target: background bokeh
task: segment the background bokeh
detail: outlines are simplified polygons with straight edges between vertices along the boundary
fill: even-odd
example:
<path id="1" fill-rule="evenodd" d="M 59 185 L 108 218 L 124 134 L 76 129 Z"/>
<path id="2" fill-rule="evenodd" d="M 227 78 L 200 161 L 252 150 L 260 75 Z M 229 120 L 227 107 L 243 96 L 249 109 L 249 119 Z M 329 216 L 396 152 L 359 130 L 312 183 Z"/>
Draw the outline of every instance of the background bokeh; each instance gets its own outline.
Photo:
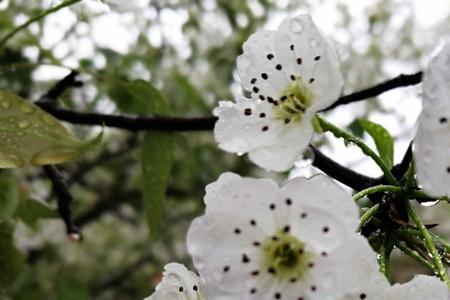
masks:
<path id="1" fill-rule="evenodd" d="M 331 39 L 339 52 L 346 81 L 344 93 L 349 93 L 403 73 L 413 73 L 423 69 L 433 51 L 450 32 L 450 2 L 443 0 L 415 1 L 381 0 L 338 1 L 238 0 L 108 0 L 112 13 L 92 17 L 78 16 L 69 9 L 64 9 L 34 24 L 8 42 L 5 48 L 0 50 L 0 89 L 11 90 L 31 100 L 37 100 L 56 82 L 69 73 L 71 68 L 79 70 L 85 86 L 65 93 L 61 99 L 63 106 L 76 110 L 109 113 L 125 113 L 136 110 L 123 85 L 134 79 L 148 80 L 163 93 L 177 116 L 194 116 L 209 115 L 219 99 L 231 99 L 241 91 L 235 68 L 235 59 L 241 52 L 241 46 L 251 33 L 261 28 L 275 29 L 283 18 L 301 13 L 310 13 L 317 24 Z M 73 208 L 76 222 L 82 229 L 84 240 L 80 243 L 71 242 L 66 235 L 63 223 L 51 212 L 30 213 L 29 201 L 37 201 L 55 208 L 49 182 L 40 168 L 29 168 L 12 172 L 22 202 L 14 219 L 0 226 L 13 226 L 13 241 L 26 263 L 16 276 L 0 279 L 0 299 L 140 299 L 149 295 L 160 278 L 163 264 L 174 261 L 192 265 L 185 247 L 185 235 L 191 220 L 202 213 L 204 188 L 224 171 L 233 171 L 245 176 L 270 177 L 281 183 L 289 176 L 310 175 L 319 171 L 302 161 L 290 174 L 267 173 L 252 165 L 246 158 L 222 152 L 216 146 L 211 132 L 181 133 L 177 135 L 176 159 L 168 189 L 162 235 L 160 240 L 150 240 L 143 211 L 140 182 L 141 168 L 138 158 L 140 134 L 106 128 L 102 146 L 78 160 L 59 166 L 70 185 L 75 201 Z M 395 157 L 398 163 L 415 133 L 415 123 L 421 108 L 419 85 L 387 92 L 376 99 L 339 107 L 326 116 L 335 123 L 361 134 L 355 119 L 361 117 L 383 124 L 396 139 Z M 0 37 L 42 10 L 60 3 L 55 0 L 0 0 Z M 372 162 L 352 147 L 345 147 L 342 141 L 326 136 L 315 141 L 324 152 L 343 164 L 368 175 L 377 176 L 381 174 Z M 444 234 L 450 232 L 450 211 L 447 205 L 425 209 L 423 213 L 427 221 L 442 224 L 436 230 Z M 414 262 L 397 255 L 394 261 L 395 278 L 400 281 L 408 280 L 414 272 L 421 272 Z M 101 128 L 69 126 L 79 137 L 87 137 L 99 132 Z M 2 264 L 0 244 L 0 273 L 7 269 Z"/>

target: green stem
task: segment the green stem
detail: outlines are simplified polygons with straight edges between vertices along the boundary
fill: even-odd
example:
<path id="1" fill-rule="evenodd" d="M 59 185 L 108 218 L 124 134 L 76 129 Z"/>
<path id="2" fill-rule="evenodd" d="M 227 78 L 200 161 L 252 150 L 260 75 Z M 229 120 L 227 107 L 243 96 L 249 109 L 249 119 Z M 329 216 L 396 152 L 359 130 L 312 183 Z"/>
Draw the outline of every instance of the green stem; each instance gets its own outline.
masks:
<path id="1" fill-rule="evenodd" d="M 413 158 L 410 163 L 408 168 L 407 173 L 406 181 L 404 189 L 406 192 L 410 192 L 413 189 L 415 181 L 415 163 Z"/>
<path id="2" fill-rule="evenodd" d="M 450 243 L 440 236 L 431 232 L 430 234 L 432 235 L 434 241 L 437 242 L 443 246 L 444 249 L 445 247 L 445 251 L 450 253 Z M 401 229 L 397 231 L 400 234 L 407 236 L 417 236 L 421 237 L 422 235 L 420 231 L 415 229 Z"/>
<path id="3" fill-rule="evenodd" d="M 347 142 L 353 143 L 361 149 L 363 153 L 372 158 L 375 162 L 382 170 L 386 179 L 389 183 L 389 184 L 398 186 L 399 185 L 396 179 L 391 172 L 390 169 L 376 153 L 367 145 L 360 139 L 354 136 L 350 133 L 346 131 L 339 128 L 326 120 L 319 115 L 316 115 L 316 118 L 320 125 L 322 130 L 330 132 L 337 138 L 343 138 Z"/>
<path id="4" fill-rule="evenodd" d="M 386 239 L 382 244 L 380 250 L 379 260 L 380 266 L 380 271 L 385 275 L 390 283 L 392 278 L 391 274 L 390 259 L 390 255 L 393 247 L 388 245 Z"/>
<path id="5" fill-rule="evenodd" d="M 431 196 L 427 194 L 423 191 L 420 190 L 410 191 L 410 198 L 429 198 L 431 202 L 433 199 L 441 201 L 446 201 L 448 202 L 449 200 L 447 196 Z"/>
<path id="6" fill-rule="evenodd" d="M 440 256 L 436 248 L 433 240 L 431 235 L 424 224 L 421 219 L 416 213 L 412 207 L 409 199 L 405 199 L 405 206 L 407 210 L 409 215 L 414 222 L 417 226 L 421 234 L 425 241 L 426 246 L 428 251 L 432 256 L 437 273 L 443 282 L 445 282 L 450 288 L 450 282 L 447 276 L 446 271 Z"/>
<path id="7" fill-rule="evenodd" d="M 68 0 L 64 2 L 43 12 L 40 14 L 29 19 L 29 20 L 15 28 L 10 32 L 3 37 L 0 41 L 0 47 L 4 46 L 8 40 L 17 34 L 17 33 L 26 28 L 33 23 L 40 20 L 48 15 L 58 11 L 63 8 L 79 2 L 83 0 Z"/>
<path id="8" fill-rule="evenodd" d="M 371 187 L 370 187 L 359 192 L 353 195 L 353 200 L 356 201 L 366 196 L 374 193 L 385 192 L 390 192 L 397 193 L 402 191 L 401 187 L 390 185 L 379 185 Z"/>
<path id="9" fill-rule="evenodd" d="M 427 260 L 420 255 L 417 251 L 410 248 L 408 246 L 397 240 L 394 241 L 395 246 L 399 249 L 405 254 L 409 256 L 427 268 L 433 271 L 435 271 L 435 267 Z"/>
<path id="10" fill-rule="evenodd" d="M 380 204 L 376 204 L 366 211 L 361 217 L 359 221 L 359 225 L 360 227 L 362 226 L 370 220 L 377 212 L 380 206 Z"/>

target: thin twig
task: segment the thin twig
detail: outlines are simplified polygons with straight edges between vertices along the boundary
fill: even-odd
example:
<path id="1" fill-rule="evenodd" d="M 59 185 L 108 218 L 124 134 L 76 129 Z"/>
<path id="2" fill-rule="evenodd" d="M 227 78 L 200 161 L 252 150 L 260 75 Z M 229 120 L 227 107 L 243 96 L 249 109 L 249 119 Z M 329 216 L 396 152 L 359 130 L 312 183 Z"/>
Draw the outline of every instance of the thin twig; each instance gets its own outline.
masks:
<path id="1" fill-rule="evenodd" d="M 73 70 L 70 73 L 61 80 L 56 83 L 49 91 L 38 100 L 36 104 L 38 104 L 44 102 L 55 102 L 64 92 L 70 88 L 75 87 L 80 87 L 84 84 L 82 82 L 76 79 L 80 72 Z"/>
<path id="2" fill-rule="evenodd" d="M 84 113 L 55 107 L 46 103 L 37 103 L 40 107 L 57 118 L 61 120 L 80 125 L 96 125 L 119 128 L 134 131 L 146 130 L 157 131 L 212 131 L 217 118 L 215 117 L 199 117 L 187 118 L 175 117 L 153 116 L 136 116 L 114 115 L 98 113 Z"/>
<path id="3" fill-rule="evenodd" d="M 53 165 L 49 165 L 43 167 L 47 176 L 52 182 L 52 188 L 54 193 L 58 200 L 58 211 L 61 218 L 64 222 L 66 226 L 67 233 L 72 240 L 78 241 L 81 239 L 81 235 L 78 229 L 74 224 L 72 220 L 72 216 L 71 212 L 70 205 L 73 200 L 72 196 L 69 191 L 67 184 L 66 184 L 62 175 L 57 168 Z"/>
<path id="4" fill-rule="evenodd" d="M 56 12 L 64 8 L 74 4 L 81 1 L 82 0 L 68 0 L 39 14 L 31 18 L 22 24 L 15 28 L 3 37 L 0 41 L 0 47 L 3 47 L 9 39 L 10 39 L 14 36 L 21 31 L 25 29 L 32 24 L 42 19 L 48 15 Z"/>
<path id="5" fill-rule="evenodd" d="M 374 86 L 339 98 L 335 103 L 323 110 L 323 111 L 327 111 L 332 109 L 338 106 L 351 103 L 361 101 L 370 98 L 375 97 L 387 91 L 401 87 L 407 87 L 405 86 L 415 85 L 421 82 L 423 73 L 421 71 L 414 74 L 401 74 L 396 77 L 378 84 Z"/>

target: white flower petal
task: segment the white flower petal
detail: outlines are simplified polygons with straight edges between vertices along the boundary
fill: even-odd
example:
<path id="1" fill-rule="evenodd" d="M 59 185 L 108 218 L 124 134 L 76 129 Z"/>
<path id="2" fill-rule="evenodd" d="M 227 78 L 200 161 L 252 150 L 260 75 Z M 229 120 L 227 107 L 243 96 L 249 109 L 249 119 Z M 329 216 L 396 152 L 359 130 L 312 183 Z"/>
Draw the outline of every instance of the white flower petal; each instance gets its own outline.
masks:
<path id="1" fill-rule="evenodd" d="M 379 266 L 377 260 L 377 255 L 363 236 L 355 235 L 329 256 L 325 257 L 321 257 L 312 273 L 314 280 L 318 282 L 317 293 L 306 299 L 315 300 L 330 299 L 351 300 L 372 300 L 385 299 L 374 297 L 380 295 L 384 288 L 389 286 L 388 282 L 379 271 Z M 354 294 L 357 298 L 348 297 Z M 364 292 L 365 298 L 360 298 Z M 376 283 L 376 290 L 372 285 Z M 370 295 L 373 298 L 366 298 Z M 370 286 L 367 288 L 370 281 Z"/>
<path id="2" fill-rule="evenodd" d="M 244 53 L 237 58 L 237 65 L 238 73 L 244 88 L 251 92 L 254 96 L 253 98 L 257 99 L 259 95 L 276 99 L 280 98 L 280 91 L 286 88 L 291 82 L 288 75 L 282 70 L 277 70 L 278 61 L 275 57 L 276 48 L 274 38 L 274 31 L 263 30 L 252 34 L 243 46 Z"/>
<path id="3" fill-rule="evenodd" d="M 285 19 L 280 26 L 275 35 L 275 44 L 280 46 L 275 47 L 275 52 L 280 64 L 286 69 L 285 73 L 303 77 L 305 82 L 309 82 L 312 78 L 311 89 L 315 97 L 314 105 L 316 111 L 327 107 L 337 100 L 340 95 L 344 83 L 340 67 L 339 59 L 335 50 L 327 39 L 314 24 L 310 15 L 300 15 L 296 17 Z"/>
<path id="4" fill-rule="evenodd" d="M 331 250 L 357 230 L 359 213 L 356 205 L 349 194 L 344 191 L 327 176 L 320 174 L 308 179 L 299 177 L 291 180 L 282 188 L 282 193 L 286 199 L 291 199 L 292 203 L 291 210 L 294 214 L 290 222 L 298 224 L 298 235 L 305 241 L 309 241 L 316 248 L 318 252 Z M 294 212 L 299 212 L 309 214 L 304 218 L 298 218 Z M 327 234 L 320 234 L 325 228 L 329 229 Z"/>
<path id="5" fill-rule="evenodd" d="M 429 276 L 423 275 L 418 275 L 412 280 L 406 283 L 402 284 L 395 284 L 389 291 L 386 300 L 422 300 L 426 299 L 433 300 L 448 300 L 450 295 L 448 288 L 445 283 L 441 281 L 436 277 Z"/>
<path id="6" fill-rule="evenodd" d="M 243 178 L 232 173 L 226 173 L 219 178 L 217 182 L 208 185 L 205 200 L 207 206 L 205 215 L 193 221 L 189 230 L 187 240 L 188 249 L 200 274 L 213 288 L 219 294 L 234 295 L 236 299 L 275 299 L 279 296 L 302 293 L 312 299 L 334 299 L 324 297 L 324 293 L 330 296 L 337 292 L 343 294 L 356 282 L 347 283 L 353 276 L 340 279 L 338 286 L 331 283 L 337 279 L 324 280 L 320 279 L 341 276 L 342 272 L 355 272 L 355 266 L 364 264 L 364 272 L 368 271 L 363 259 L 359 260 L 354 252 L 361 253 L 366 260 L 371 256 L 376 263 L 375 255 L 365 241 L 358 241 L 355 230 L 358 217 L 356 206 L 349 196 L 324 175 L 318 175 L 309 180 L 299 178 L 289 182 L 281 190 L 272 180 Z M 290 252 L 296 256 L 294 265 L 282 269 L 278 262 L 279 250 Z M 341 250 L 348 243 L 349 249 Z"/>
<path id="7" fill-rule="evenodd" d="M 338 300 L 387 300 L 385 295 L 390 286 L 384 275 L 377 271 L 372 272 L 372 277 L 365 276 L 359 281 L 355 284 L 356 290 L 352 292 L 347 294 Z"/>
<path id="8" fill-rule="evenodd" d="M 239 100 L 235 104 L 231 102 L 221 102 L 219 107 L 213 111 L 218 118 L 215 129 L 215 136 L 220 148 L 233 153 L 249 153 L 249 158 L 256 164 L 268 170 L 285 171 L 292 167 L 295 161 L 306 148 L 313 134 L 311 121 L 316 112 L 326 107 L 338 98 L 343 85 L 343 80 L 339 68 L 339 60 L 333 47 L 314 25 L 309 15 L 301 15 L 294 18 L 288 18 L 282 23 L 277 31 L 259 31 L 250 36 L 243 46 L 244 53 L 237 58 L 237 69 L 243 87 L 251 93 L 251 99 Z"/>
<path id="9" fill-rule="evenodd" d="M 243 99 L 236 103 L 228 101 L 224 101 L 220 103 L 219 107 L 215 108 L 214 114 L 220 118 L 216 123 L 214 130 L 215 136 L 220 148 L 226 151 L 235 152 L 248 152 L 254 149 L 262 146 L 271 144 L 284 129 L 282 124 L 273 120 L 273 114 L 271 109 L 266 103 L 258 103 L 253 100 Z"/>
<path id="10" fill-rule="evenodd" d="M 82 1 L 71 6 L 71 10 L 78 14 L 83 16 L 84 17 L 91 17 L 99 15 L 110 12 L 110 7 L 102 1 L 100 0 L 82 0 Z"/>
<path id="11" fill-rule="evenodd" d="M 295 127 L 285 128 L 285 131 L 273 139 L 275 143 L 271 145 L 266 145 L 253 150 L 249 152 L 249 159 L 259 166 L 267 170 L 281 172 L 289 169 L 298 160 L 304 149 L 308 147 L 310 139 L 313 134 L 313 128 L 310 122 L 306 122 L 307 115 L 305 117 L 305 121 Z"/>
<path id="12" fill-rule="evenodd" d="M 356 275 L 353 271 L 351 274 L 353 277 L 351 280 L 357 279 L 353 289 L 337 300 L 387 300 L 387 293 L 391 287 L 385 276 L 379 271 L 379 266 L 377 262 L 377 254 L 373 251 L 370 253 L 365 254 L 364 251 L 352 254 L 354 255 L 359 255 L 358 259 L 361 263 L 353 269 L 357 271 Z M 348 255 L 351 256 L 352 249 L 349 249 Z M 365 249 L 365 246 L 360 248 Z"/>
<path id="13" fill-rule="evenodd" d="M 417 175 L 418 181 L 425 191 L 432 195 L 443 195 L 450 196 L 450 153 L 449 149 L 450 141 L 450 45 L 448 42 L 439 53 L 430 63 L 424 75 L 423 84 L 423 109 L 419 119 L 419 124 L 415 140 L 415 147 L 414 151 L 417 168 Z"/>
<path id="14" fill-rule="evenodd" d="M 165 266 L 165 270 L 162 281 L 158 284 L 154 293 L 144 300 L 205 300 L 204 295 L 204 282 L 194 273 L 186 269 L 186 266 L 176 263 L 170 263 Z"/>

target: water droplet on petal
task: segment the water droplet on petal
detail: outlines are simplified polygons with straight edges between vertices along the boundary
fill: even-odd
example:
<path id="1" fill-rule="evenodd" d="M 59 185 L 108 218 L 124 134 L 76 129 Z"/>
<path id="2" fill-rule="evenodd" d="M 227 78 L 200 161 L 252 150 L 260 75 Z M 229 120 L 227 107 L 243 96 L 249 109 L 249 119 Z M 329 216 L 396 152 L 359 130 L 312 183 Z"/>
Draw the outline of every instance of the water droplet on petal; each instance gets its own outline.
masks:
<path id="1" fill-rule="evenodd" d="M 291 22 L 290 26 L 290 30 L 295 33 L 299 33 L 303 30 L 303 26 L 301 22 L 299 20 L 295 19 L 294 18 Z"/>
<path id="2" fill-rule="evenodd" d="M 247 69 L 251 63 L 251 60 L 249 58 L 245 57 L 240 57 L 239 62 L 238 60 L 238 64 L 243 68 L 241 69 L 247 70 Z"/>
<path id="3" fill-rule="evenodd" d="M 312 47 L 316 47 L 317 45 L 317 40 L 313 38 L 311 38 L 310 41 L 310 46 Z"/>

